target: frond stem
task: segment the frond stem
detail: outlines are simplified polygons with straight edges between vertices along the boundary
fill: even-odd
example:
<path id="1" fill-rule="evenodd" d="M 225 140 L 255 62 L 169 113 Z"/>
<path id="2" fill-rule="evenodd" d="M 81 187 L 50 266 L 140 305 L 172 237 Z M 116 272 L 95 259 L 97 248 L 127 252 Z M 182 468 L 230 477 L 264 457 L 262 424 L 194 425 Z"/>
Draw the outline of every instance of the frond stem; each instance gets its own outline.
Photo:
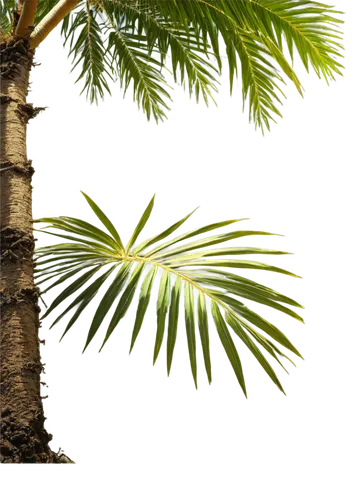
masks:
<path id="1" fill-rule="evenodd" d="M 76 7 L 81 0 L 60 0 L 52 9 L 42 20 L 38 25 L 33 32 L 30 37 L 30 44 L 32 48 L 37 48 L 39 45 L 49 34 L 66 16 L 72 10 Z"/>
<path id="2" fill-rule="evenodd" d="M 16 28 L 16 35 L 21 36 L 19 37 L 25 36 L 29 32 L 29 28 L 34 25 L 35 16 L 37 11 L 38 1 L 36 0 L 25 0 L 22 6 L 19 21 Z"/>

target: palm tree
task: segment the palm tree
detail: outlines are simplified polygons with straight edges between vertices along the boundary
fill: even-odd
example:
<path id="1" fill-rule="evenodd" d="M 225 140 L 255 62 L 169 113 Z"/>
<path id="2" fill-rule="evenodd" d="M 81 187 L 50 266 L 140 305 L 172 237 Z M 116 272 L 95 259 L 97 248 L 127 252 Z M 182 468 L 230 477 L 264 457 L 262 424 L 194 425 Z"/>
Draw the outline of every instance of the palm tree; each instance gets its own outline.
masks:
<path id="1" fill-rule="evenodd" d="M 30 462 L 47 463 L 67 461 L 51 451 L 48 444 L 51 438 L 44 428 L 44 417 L 40 394 L 40 375 L 43 367 L 40 360 L 38 331 L 39 325 L 38 288 L 34 283 L 34 243 L 31 207 L 31 178 L 34 171 L 26 152 L 26 124 L 42 110 L 27 102 L 30 73 L 36 49 L 59 23 L 75 69 L 81 67 L 78 79 L 84 82 L 83 89 L 91 102 L 96 102 L 110 92 L 110 81 L 118 81 L 124 92 L 131 88 L 134 98 L 148 117 L 159 121 L 165 118 L 170 97 L 163 71 L 169 59 L 174 80 L 207 103 L 213 100 L 224 57 L 220 51 L 225 47 L 231 87 L 241 65 L 243 101 L 248 101 L 250 120 L 263 131 L 276 116 L 281 116 L 278 106 L 283 95 L 284 74 L 302 94 L 302 86 L 292 66 L 293 54 L 297 54 L 308 71 L 311 66 L 317 75 L 328 81 L 341 72 L 339 19 L 335 17 L 336 11 L 324 4 L 301 0 L 19 0 L 3 0 L 1 4 L 0 44 L 2 88 L 1 93 L 1 171 L 2 179 L 1 222 L 2 262 L 1 406 L 2 410 L 1 447 L 2 461 L 12 463 Z M 227 322 L 253 352 L 275 383 L 280 385 L 252 341 L 252 337 L 276 358 L 277 348 L 260 334 L 255 334 L 250 323 L 273 330 L 250 313 L 243 324 L 243 306 L 235 299 L 229 299 L 223 291 L 264 301 L 288 314 L 287 308 L 276 303 L 282 301 L 297 307 L 294 301 L 251 282 L 237 281 L 236 277 L 210 268 L 219 264 L 201 262 L 200 266 L 209 266 L 211 272 L 195 271 L 178 272 L 175 262 L 188 267 L 205 256 L 225 255 L 224 251 L 205 250 L 187 257 L 188 246 L 163 253 L 142 253 L 148 243 L 132 249 L 141 227 L 141 222 L 127 247 L 122 246 L 117 232 L 97 206 L 88 198 L 107 228 L 109 234 L 75 219 L 49 221 L 53 227 L 94 239 L 82 243 L 86 249 L 91 248 L 91 273 L 106 262 L 115 266 L 121 263 L 128 272 L 116 283 L 122 286 L 129 272 L 128 259 L 149 259 L 153 269 L 168 266 L 161 283 L 161 322 L 169 305 L 167 273 L 177 273 L 178 280 L 173 288 L 169 311 L 169 330 L 173 350 L 181 280 L 185 280 L 185 307 L 191 365 L 195 379 L 195 345 L 193 341 L 193 286 L 199 293 L 200 330 L 208 374 L 210 378 L 203 285 L 214 287 L 211 298 L 216 327 L 243 389 L 244 385 L 238 357 L 227 329 Z M 151 270 L 143 282 L 140 303 L 133 338 L 134 342 L 145 311 L 155 272 Z M 84 269 L 86 254 L 76 261 L 76 248 L 61 255 L 61 245 L 50 250 L 58 258 L 68 256 Z M 144 265 L 131 275 L 126 296 L 130 302 Z M 75 301 L 80 311 L 90 297 L 88 287 Z M 171 230 L 153 239 L 151 244 L 170 234 Z M 115 325 L 125 310 L 121 309 L 113 321 Z M 188 249 L 203 248 L 207 244 L 199 243 Z M 40 251 L 39 258 L 48 255 L 49 249 Z M 285 340 L 287 347 L 297 354 L 289 340 Z M 276 342 L 287 338 L 276 332 Z M 226 241 L 227 236 L 217 237 L 215 242 Z M 40 266 L 36 269 L 40 274 L 48 272 Z M 221 315 L 220 306 L 226 311 L 225 320 Z M 244 251 L 233 248 L 234 255 Z M 77 266 L 68 272 L 76 274 Z M 207 231 L 207 226 L 194 234 Z M 95 333 L 91 326 L 89 338 Z M 156 349 L 160 346 L 161 331 Z"/>

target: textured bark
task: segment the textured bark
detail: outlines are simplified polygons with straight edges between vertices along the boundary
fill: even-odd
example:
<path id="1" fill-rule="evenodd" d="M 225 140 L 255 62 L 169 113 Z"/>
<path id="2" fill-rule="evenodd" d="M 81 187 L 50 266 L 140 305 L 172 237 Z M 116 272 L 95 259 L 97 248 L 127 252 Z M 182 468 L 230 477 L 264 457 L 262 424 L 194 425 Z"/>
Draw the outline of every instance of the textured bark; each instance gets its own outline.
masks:
<path id="1" fill-rule="evenodd" d="M 1 43 L 1 75 L 2 81 L 0 106 L 1 110 L 1 259 L 2 268 L 0 289 L 1 297 L 1 334 L 0 341 L 1 375 L 0 397 L 1 405 L 1 428 L 0 447 L 1 463 L 64 463 L 60 456 L 51 451 L 48 444 L 52 437 L 44 428 L 44 416 L 40 390 L 40 375 L 43 369 L 40 357 L 38 332 L 39 324 L 38 289 L 34 286 L 33 271 L 33 258 L 34 242 L 32 224 L 31 179 L 33 170 L 26 151 L 26 128 L 28 120 L 36 115 L 39 110 L 26 102 L 33 53 L 27 40 L 21 40 Z"/>

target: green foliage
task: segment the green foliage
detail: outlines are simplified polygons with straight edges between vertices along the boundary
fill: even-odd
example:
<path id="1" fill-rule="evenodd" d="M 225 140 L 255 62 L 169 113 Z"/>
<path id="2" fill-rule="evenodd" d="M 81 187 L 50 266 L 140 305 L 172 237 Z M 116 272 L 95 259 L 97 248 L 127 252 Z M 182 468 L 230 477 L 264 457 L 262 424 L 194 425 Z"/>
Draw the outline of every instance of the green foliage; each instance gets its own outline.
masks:
<path id="1" fill-rule="evenodd" d="M 77 81 L 85 77 L 85 84 L 82 92 L 86 90 L 87 94 L 91 102 L 98 101 L 98 97 L 103 98 L 105 90 L 110 93 L 107 78 L 112 79 L 112 75 L 109 66 L 109 61 L 104 44 L 101 38 L 101 29 L 94 11 L 90 9 L 88 2 L 86 8 L 75 12 L 72 23 L 65 38 L 65 44 L 71 36 L 70 49 L 70 53 L 73 57 L 74 69 L 82 62 L 82 68 Z M 77 37 L 74 44 L 73 32 L 76 32 Z"/>
<path id="2" fill-rule="evenodd" d="M 52 9 L 59 1 L 60 0 L 38 0 L 38 7 L 36 13 L 35 21 L 35 25 L 37 25 Z"/>
<path id="3" fill-rule="evenodd" d="M 2 0 L 0 4 L 0 39 L 4 39 L 11 32 L 12 26 L 12 20 L 13 12 L 15 9 L 15 0 Z"/>
<path id="4" fill-rule="evenodd" d="M 59 34 L 71 65 L 70 73 L 74 74 L 74 85 L 82 86 L 79 92 L 90 106 L 97 106 L 113 94 L 113 84 L 117 85 L 124 97 L 130 96 L 138 111 L 149 121 L 162 126 L 168 119 L 172 108 L 175 91 L 179 88 L 198 105 L 202 104 L 206 107 L 219 106 L 217 96 L 227 90 L 232 97 L 239 90 L 243 113 L 256 131 L 265 136 L 270 135 L 284 117 L 283 109 L 288 99 L 285 89 L 290 82 L 298 96 L 303 100 L 307 94 L 295 65 L 297 61 L 307 74 L 312 74 L 328 87 L 345 78 L 345 65 L 346 51 L 343 13 L 336 3 L 322 0 L 171 0 L 83 0 L 65 18 L 59 28 Z M 7 31 L 11 26 L 11 10 L 15 0 L 0 0 L 0 29 Z M 49 12 L 58 0 L 39 0 L 36 24 Z M 225 73 L 228 89 L 222 87 Z"/>
<path id="5" fill-rule="evenodd" d="M 256 254 L 263 255 L 281 255 L 287 252 L 251 247 L 217 247 L 220 243 L 254 235 L 272 235 L 266 232 L 258 231 L 237 230 L 203 238 L 196 236 L 239 222 L 240 219 L 222 221 L 192 230 L 172 239 L 167 238 L 189 218 L 190 214 L 157 235 L 135 246 L 137 241 L 151 214 L 154 203 L 154 196 L 143 214 L 132 235 L 128 244 L 124 247 L 117 231 L 106 215 L 88 196 L 83 193 L 90 206 L 103 225 L 104 230 L 79 219 L 69 217 L 43 218 L 34 222 L 50 224 L 39 231 L 67 239 L 69 242 L 38 248 L 35 270 L 37 285 L 51 281 L 43 293 L 74 278 L 52 303 L 43 316 L 44 319 L 67 299 L 73 300 L 54 321 L 52 327 L 71 311 L 75 311 L 64 331 L 65 335 L 104 285 L 110 281 L 93 316 L 85 344 L 86 349 L 102 325 L 110 310 L 114 306 L 101 349 L 105 345 L 132 303 L 137 289 L 140 289 L 137 311 L 130 346 L 131 351 L 139 335 L 153 291 L 156 278 L 161 275 L 157 296 L 157 327 L 153 359 L 154 364 L 161 349 L 167 324 L 167 372 L 170 373 L 177 338 L 181 296 L 183 295 L 185 323 L 190 364 L 195 386 L 197 378 L 196 323 L 198 327 L 208 381 L 212 382 L 207 301 L 210 303 L 215 326 L 222 344 L 245 395 L 246 389 L 241 363 L 230 329 L 235 333 L 251 352 L 274 383 L 283 391 L 282 387 L 273 369 L 261 351 L 260 346 L 280 364 L 279 356 L 285 356 L 276 345 L 277 343 L 296 355 L 301 355 L 284 334 L 275 326 L 246 306 L 240 300 L 245 299 L 271 307 L 298 320 L 304 321 L 290 306 L 301 307 L 296 301 L 263 285 L 228 271 L 224 268 L 266 270 L 290 276 L 296 276 L 281 268 L 255 261 L 238 259 L 231 256 Z"/>

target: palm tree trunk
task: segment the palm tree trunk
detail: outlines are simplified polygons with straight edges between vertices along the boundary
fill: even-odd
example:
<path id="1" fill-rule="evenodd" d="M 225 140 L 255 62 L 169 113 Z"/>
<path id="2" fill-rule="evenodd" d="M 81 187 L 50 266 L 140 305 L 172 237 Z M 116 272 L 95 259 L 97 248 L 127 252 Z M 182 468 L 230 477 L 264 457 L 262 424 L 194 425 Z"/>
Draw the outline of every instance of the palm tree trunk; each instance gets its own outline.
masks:
<path id="1" fill-rule="evenodd" d="M 39 110 L 26 102 L 33 56 L 27 40 L 11 41 L 1 44 L 1 75 L 2 79 L 1 98 L 1 249 L 2 268 L 1 279 L 1 328 L 0 347 L 1 369 L 1 389 L 0 393 L 1 411 L 0 455 L 2 463 L 55 463 L 57 455 L 50 450 L 48 443 L 52 437 L 44 428 L 44 417 L 42 401 L 40 393 L 40 375 L 43 369 L 40 356 L 38 330 L 39 326 L 38 288 L 34 285 L 33 270 L 34 239 L 32 225 L 31 179 L 33 172 L 31 161 L 27 160 L 26 141 L 26 129 L 28 120 L 36 115 Z"/>

